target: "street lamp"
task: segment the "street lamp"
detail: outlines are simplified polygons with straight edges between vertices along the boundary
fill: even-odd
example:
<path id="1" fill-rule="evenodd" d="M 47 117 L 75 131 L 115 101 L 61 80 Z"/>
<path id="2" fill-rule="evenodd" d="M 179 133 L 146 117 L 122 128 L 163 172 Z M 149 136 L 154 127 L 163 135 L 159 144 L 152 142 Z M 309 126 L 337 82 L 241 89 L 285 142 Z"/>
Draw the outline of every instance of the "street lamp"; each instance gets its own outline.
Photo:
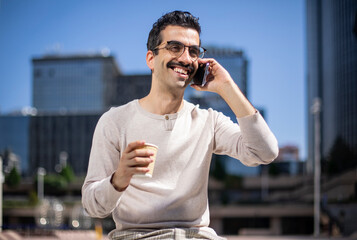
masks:
<path id="1" fill-rule="evenodd" d="M 41 202 L 44 198 L 44 177 L 46 174 L 46 170 L 44 168 L 40 167 L 39 167 L 37 171 L 37 190 L 38 198 Z"/>
<path id="2" fill-rule="evenodd" d="M 65 168 L 67 166 L 68 154 L 66 151 L 61 151 L 59 155 L 60 163 L 60 165 L 63 167 L 61 168 Z"/>
<path id="3" fill-rule="evenodd" d="M 55 171 L 59 173 L 67 166 L 68 154 L 66 151 L 61 151 L 59 155 L 59 164 L 56 164 L 55 169 Z"/>
<path id="4" fill-rule="evenodd" d="M 317 98 L 314 99 L 313 104 L 311 107 L 311 112 L 314 116 L 314 235 L 319 237 L 320 233 L 320 224 L 319 226 L 320 218 L 320 179 L 321 175 L 320 156 L 320 143 L 321 139 L 320 132 L 320 121 L 321 103 L 321 99 L 317 97 Z"/>

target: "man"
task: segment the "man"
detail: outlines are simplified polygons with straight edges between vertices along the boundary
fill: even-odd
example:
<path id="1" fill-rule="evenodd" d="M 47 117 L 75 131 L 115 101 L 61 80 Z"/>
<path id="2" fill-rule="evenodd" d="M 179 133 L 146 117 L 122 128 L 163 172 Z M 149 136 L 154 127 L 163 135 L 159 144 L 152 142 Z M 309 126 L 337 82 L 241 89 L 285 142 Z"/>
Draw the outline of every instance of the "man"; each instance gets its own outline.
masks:
<path id="1" fill-rule="evenodd" d="M 82 204 L 92 217 L 105 217 L 112 213 L 117 228 L 109 234 L 111 239 L 221 239 L 209 225 L 209 215 L 207 191 L 209 169 L 212 153 L 229 155 L 239 159 L 246 165 L 254 166 L 271 162 L 277 157 L 278 150 L 277 141 L 261 116 L 245 97 L 226 70 L 213 59 L 201 59 L 205 50 L 200 47 L 200 26 L 197 19 L 187 12 L 175 11 L 162 16 L 153 26 L 148 38 L 146 60 L 152 72 L 152 83 L 150 92 L 146 97 L 112 109 L 104 114 L 98 122 L 94 135 L 87 176 L 82 189 Z M 192 85 L 197 91 L 209 91 L 217 93 L 226 101 L 237 117 L 239 126 L 223 115 L 211 109 L 205 110 L 183 100 L 184 91 L 189 84 L 199 65 L 210 63 L 208 81 L 204 86 Z M 154 172 L 152 178 L 138 178 L 132 176 L 148 172 L 148 165 L 152 160 L 153 152 L 149 150 L 138 150 L 145 142 L 157 145 L 159 149 L 156 158 Z"/>

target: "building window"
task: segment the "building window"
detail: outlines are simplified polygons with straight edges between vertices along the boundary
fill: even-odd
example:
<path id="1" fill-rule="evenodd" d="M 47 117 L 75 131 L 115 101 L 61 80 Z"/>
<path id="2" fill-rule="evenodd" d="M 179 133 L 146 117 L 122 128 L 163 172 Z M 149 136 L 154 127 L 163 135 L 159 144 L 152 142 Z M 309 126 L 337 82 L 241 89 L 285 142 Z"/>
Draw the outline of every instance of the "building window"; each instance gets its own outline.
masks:
<path id="1" fill-rule="evenodd" d="M 356 10 L 354 22 L 353 32 L 356 38 L 357 36 L 357 12 Z"/>
<path id="2" fill-rule="evenodd" d="M 53 77 L 55 74 L 55 70 L 51 68 L 49 71 L 49 77 Z"/>
<path id="3" fill-rule="evenodd" d="M 37 78 L 41 77 L 42 73 L 43 72 L 39 69 L 35 69 L 34 72 L 34 77 L 38 77 Z"/>

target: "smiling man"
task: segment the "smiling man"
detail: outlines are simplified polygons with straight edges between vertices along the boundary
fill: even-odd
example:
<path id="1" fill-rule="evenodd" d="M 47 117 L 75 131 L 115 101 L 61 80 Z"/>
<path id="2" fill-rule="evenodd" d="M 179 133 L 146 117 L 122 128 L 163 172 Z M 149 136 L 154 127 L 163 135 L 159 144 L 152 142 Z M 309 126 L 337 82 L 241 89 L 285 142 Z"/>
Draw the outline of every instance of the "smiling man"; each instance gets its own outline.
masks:
<path id="1" fill-rule="evenodd" d="M 92 217 L 105 217 L 112 213 L 117 228 L 109 234 L 110 239 L 221 239 L 209 225 L 209 213 L 207 193 L 208 177 L 212 153 L 229 155 L 238 159 L 246 165 L 253 166 L 270 163 L 277 157 L 278 151 L 277 141 L 262 117 L 244 96 L 227 71 L 215 59 L 203 59 L 205 49 L 201 47 L 200 34 L 201 29 L 197 19 L 188 12 L 175 11 L 162 16 L 153 26 L 148 38 L 146 60 L 152 72 L 152 83 L 150 92 L 146 97 L 109 110 L 100 118 L 94 134 L 87 175 L 82 190 L 82 204 Z M 210 64 L 207 82 L 204 86 L 190 85 L 198 91 L 210 91 L 218 94 L 226 101 L 237 117 L 239 125 L 234 123 L 227 117 L 217 111 L 201 109 L 183 99 L 185 89 L 190 83 L 200 64 Z M 149 164 L 153 161 L 154 151 L 138 149 L 146 143 L 158 145 L 154 172 L 151 178 L 133 176 L 147 173 Z"/>

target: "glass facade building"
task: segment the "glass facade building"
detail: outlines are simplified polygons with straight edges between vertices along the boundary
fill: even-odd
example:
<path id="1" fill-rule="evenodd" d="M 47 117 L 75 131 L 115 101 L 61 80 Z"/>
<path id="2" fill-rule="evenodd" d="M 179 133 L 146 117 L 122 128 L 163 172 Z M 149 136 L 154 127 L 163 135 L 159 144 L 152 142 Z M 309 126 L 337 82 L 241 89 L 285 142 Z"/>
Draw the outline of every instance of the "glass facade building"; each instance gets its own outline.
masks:
<path id="1" fill-rule="evenodd" d="M 19 114 L 15 116 L 0 116 L 0 154 L 9 149 L 20 158 L 22 173 L 28 177 L 36 173 L 38 167 L 44 167 L 48 173 L 55 172 L 55 168 L 60 162 L 60 155 L 64 153 L 68 156 L 67 163 L 69 163 L 77 175 L 84 175 L 87 169 L 93 133 L 97 122 L 101 115 L 111 107 L 121 105 L 144 96 L 149 93 L 151 84 L 151 75 L 122 75 L 113 56 L 96 55 L 45 56 L 32 59 L 33 67 L 33 106 L 36 110 L 27 116 Z"/>
<path id="2" fill-rule="evenodd" d="M 99 112 L 107 109 L 114 104 L 113 100 L 116 95 L 115 91 L 117 82 L 117 77 L 121 74 L 113 56 L 91 55 L 75 55 L 69 56 L 53 55 L 37 58 L 33 58 L 33 106 L 40 112 L 48 113 L 85 112 Z"/>
<path id="3" fill-rule="evenodd" d="M 118 106 L 125 104 L 133 100 L 134 99 L 139 99 L 146 96 L 150 91 L 151 85 L 151 74 L 147 74 L 149 75 L 122 75 L 118 77 L 117 83 L 116 95 L 114 99 L 115 105 Z"/>
<path id="4" fill-rule="evenodd" d="M 84 175 L 87 169 L 93 133 L 97 122 L 102 114 L 113 106 L 118 106 L 142 97 L 149 93 L 151 84 L 151 75 L 122 75 L 119 70 L 113 57 L 106 57 L 99 55 L 90 56 L 83 55 L 81 56 L 68 56 L 46 57 L 33 59 L 34 87 L 33 94 L 34 106 L 38 111 L 37 116 L 31 117 L 29 128 L 29 138 L 30 148 L 29 152 L 30 172 L 35 171 L 39 167 L 43 167 L 49 172 L 53 172 L 60 161 L 60 154 L 64 152 L 68 155 L 68 162 L 72 167 L 75 173 L 79 175 Z"/>
<path id="5" fill-rule="evenodd" d="M 30 172 L 35 171 L 39 167 L 43 167 L 49 172 L 54 172 L 56 167 L 60 162 L 60 154 L 64 152 L 69 156 L 67 161 L 73 169 L 76 174 L 80 176 L 86 174 L 93 135 L 97 122 L 102 114 L 106 110 L 98 107 L 98 113 L 90 114 L 73 113 L 59 114 L 41 114 L 31 117 L 30 126 L 30 152 Z M 112 85 L 112 89 L 108 90 L 113 92 L 110 102 L 107 106 L 117 106 L 125 104 L 131 100 L 141 98 L 149 93 L 151 84 L 151 75 L 121 75 L 116 77 L 115 85 Z"/>
<path id="6" fill-rule="evenodd" d="M 314 155 L 314 118 L 310 110 L 315 98 L 320 98 L 322 103 L 321 108 L 321 157 L 326 158 L 337 138 L 342 138 L 347 145 L 356 152 L 357 146 L 357 1 L 353 0 L 306 0 L 307 46 L 307 84 L 308 138 L 308 156 L 309 164 L 308 171 L 312 171 Z"/>
<path id="7" fill-rule="evenodd" d="M 15 154 L 20 162 L 20 171 L 25 174 L 29 168 L 28 160 L 29 154 L 28 148 L 29 142 L 29 130 L 30 116 L 25 116 L 19 115 L 17 116 L 5 115 L 0 117 L 0 154 L 4 155 L 5 151 L 10 151 Z M 4 167 L 8 163 L 4 162 Z"/>
<path id="8" fill-rule="evenodd" d="M 67 153 L 64 155 L 68 156 L 67 162 L 73 169 L 77 175 L 85 175 L 87 169 L 93 134 L 96 124 L 102 114 L 67 114 L 65 115 L 54 115 L 32 116 L 30 120 L 29 130 L 29 173 L 37 172 L 37 168 L 41 167 L 45 168 L 47 172 L 55 172 L 56 165 L 60 164 L 60 157 L 61 153 Z"/>

